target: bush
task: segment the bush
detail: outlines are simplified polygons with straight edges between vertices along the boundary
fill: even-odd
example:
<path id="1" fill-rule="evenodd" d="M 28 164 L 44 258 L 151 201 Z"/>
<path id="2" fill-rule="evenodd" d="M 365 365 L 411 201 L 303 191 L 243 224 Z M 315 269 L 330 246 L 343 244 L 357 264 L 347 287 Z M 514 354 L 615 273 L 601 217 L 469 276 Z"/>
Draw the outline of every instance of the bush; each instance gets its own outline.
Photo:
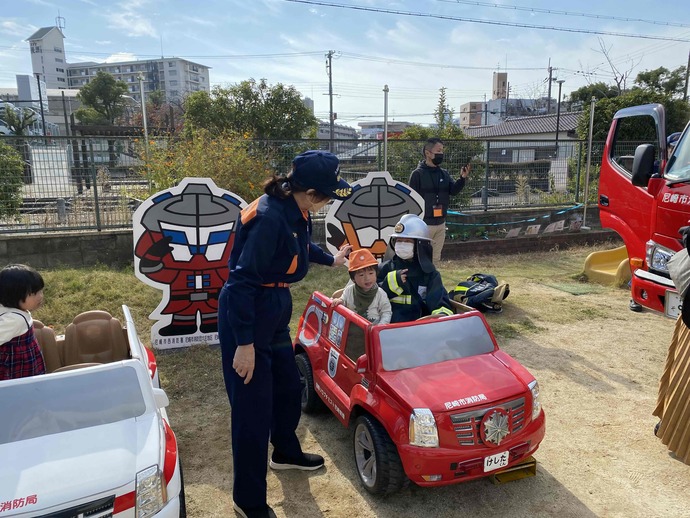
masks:
<path id="1" fill-rule="evenodd" d="M 166 140 L 150 141 L 145 173 L 151 184 L 152 194 L 171 187 L 186 177 L 212 178 L 217 186 L 237 194 L 249 203 L 263 193 L 263 182 L 273 174 L 270 156 L 262 154 L 256 156 L 249 151 L 249 142 L 241 137 L 234 134 L 215 135 L 205 130 L 197 130 L 188 137 L 178 140 Z"/>
<path id="2" fill-rule="evenodd" d="M 24 171 L 23 162 L 20 154 L 12 147 L 4 143 L 0 142 L 0 217 L 11 216 L 18 214 L 22 201 L 23 171 Z"/>

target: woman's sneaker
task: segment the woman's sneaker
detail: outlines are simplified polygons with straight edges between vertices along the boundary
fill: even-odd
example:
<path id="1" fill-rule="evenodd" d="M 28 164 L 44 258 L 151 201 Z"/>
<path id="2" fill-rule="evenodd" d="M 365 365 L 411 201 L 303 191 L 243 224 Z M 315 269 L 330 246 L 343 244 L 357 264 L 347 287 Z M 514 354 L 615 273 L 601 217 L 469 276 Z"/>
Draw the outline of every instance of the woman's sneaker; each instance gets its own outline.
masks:
<path id="1" fill-rule="evenodd" d="M 286 457 L 279 452 L 274 450 L 269 464 L 272 469 L 277 470 L 286 470 L 293 469 L 309 471 L 318 469 L 324 466 L 324 458 L 318 454 L 303 453 L 302 457 L 298 459 Z"/>
<path id="2" fill-rule="evenodd" d="M 271 507 L 267 505 L 263 507 L 255 508 L 241 508 L 237 503 L 233 502 L 233 507 L 235 511 L 240 517 L 245 518 L 276 518 L 276 514 Z"/>

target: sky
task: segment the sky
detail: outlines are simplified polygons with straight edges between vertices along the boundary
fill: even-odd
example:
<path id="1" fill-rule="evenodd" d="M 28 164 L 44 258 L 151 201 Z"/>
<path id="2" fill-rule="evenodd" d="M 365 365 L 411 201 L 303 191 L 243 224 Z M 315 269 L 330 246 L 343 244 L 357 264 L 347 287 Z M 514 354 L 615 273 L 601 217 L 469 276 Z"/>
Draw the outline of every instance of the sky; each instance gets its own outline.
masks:
<path id="1" fill-rule="evenodd" d="M 511 98 L 536 98 L 547 95 L 549 65 L 553 68 L 552 99 L 558 96 L 558 80 L 562 80 L 562 96 L 593 82 L 613 83 L 615 73 L 628 76 L 627 86 L 632 86 L 636 73 L 664 66 L 671 70 L 687 64 L 690 50 L 690 10 L 682 7 L 683 1 L 620 0 L 567 2 L 536 0 L 396 0 L 28 0 L 1 0 L 0 35 L 0 88 L 16 87 L 15 74 L 32 74 L 28 38 L 36 29 L 55 25 L 58 15 L 63 19 L 67 62 L 116 61 L 165 57 L 181 57 L 210 67 L 210 85 L 228 86 L 250 78 L 265 78 L 269 84 L 293 85 L 302 95 L 313 99 L 316 117 L 329 120 L 329 83 L 326 54 L 332 50 L 333 111 L 337 114 L 336 123 L 357 127 L 358 122 L 384 120 L 385 102 L 384 86 L 388 85 L 387 108 L 389 121 L 407 121 L 422 124 L 433 124 L 441 87 L 446 89 L 447 105 L 458 115 L 462 103 L 492 98 L 492 72 L 507 72 Z"/>

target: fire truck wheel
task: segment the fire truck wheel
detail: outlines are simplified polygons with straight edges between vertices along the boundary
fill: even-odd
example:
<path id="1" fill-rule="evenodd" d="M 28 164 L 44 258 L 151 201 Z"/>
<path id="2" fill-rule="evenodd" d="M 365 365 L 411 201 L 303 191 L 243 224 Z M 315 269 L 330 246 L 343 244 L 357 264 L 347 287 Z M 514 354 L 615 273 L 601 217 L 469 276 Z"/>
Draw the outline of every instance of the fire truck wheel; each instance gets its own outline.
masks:
<path id="1" fill-rule="evenodd" d="M 371 416 L 366 414 L 358 417 L 356 423 L 353 440 L 354 457 L 359 478 L 366 489 L 373 494 L 389 494 L 397 491 L 407 484 L 409 480 L 405 474 L 397 449 L 384 428 Z"/>
<path id="2" fill-rule="evenodd" d="M 302 387 L 301 398 L 301 408 L 304 413 L 315 413 L 324 408 L 323 403 L 317 394 L 314 388 L 314 381 L 312 368 L 307 353 L 301 353 L 296 356 L 296 362 Z"/>

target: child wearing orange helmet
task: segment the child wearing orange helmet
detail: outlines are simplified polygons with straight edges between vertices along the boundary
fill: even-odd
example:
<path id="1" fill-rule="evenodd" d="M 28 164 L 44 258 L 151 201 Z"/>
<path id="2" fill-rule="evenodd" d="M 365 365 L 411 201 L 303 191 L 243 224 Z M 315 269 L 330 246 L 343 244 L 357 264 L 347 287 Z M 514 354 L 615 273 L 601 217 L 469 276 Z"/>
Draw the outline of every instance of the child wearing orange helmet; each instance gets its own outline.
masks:
<path id="1" fill-rule="evenodd" d="M 362 249 L 351 252 L 349 259 L 349 271 L 352 282 L 345 287 L 341 296 L 333 300 L 333 305 L 343 304 L 347 307 L 375 324 L 387 324 L 391 321 L 392 309 L 388 297 L 384 290 L 377 285 L 378 262 L 368 249 Z"/>

